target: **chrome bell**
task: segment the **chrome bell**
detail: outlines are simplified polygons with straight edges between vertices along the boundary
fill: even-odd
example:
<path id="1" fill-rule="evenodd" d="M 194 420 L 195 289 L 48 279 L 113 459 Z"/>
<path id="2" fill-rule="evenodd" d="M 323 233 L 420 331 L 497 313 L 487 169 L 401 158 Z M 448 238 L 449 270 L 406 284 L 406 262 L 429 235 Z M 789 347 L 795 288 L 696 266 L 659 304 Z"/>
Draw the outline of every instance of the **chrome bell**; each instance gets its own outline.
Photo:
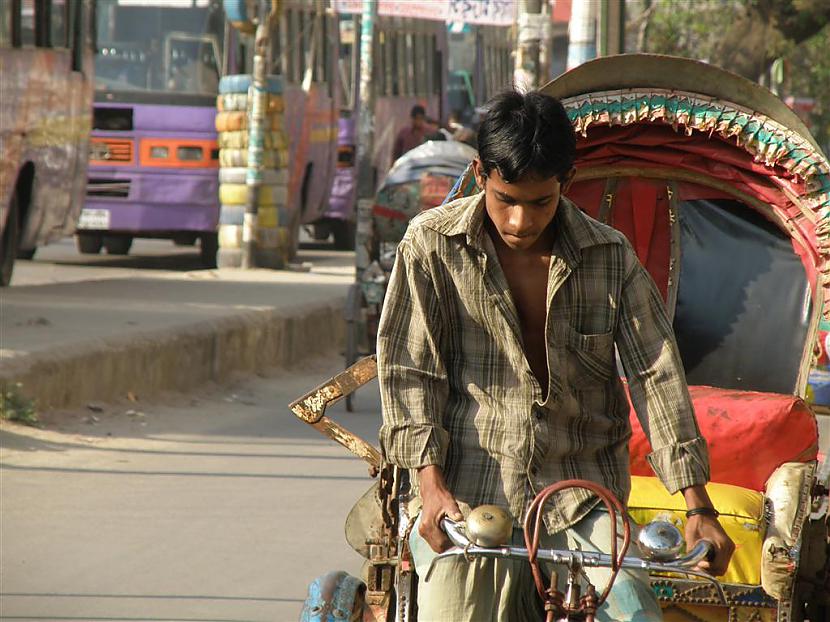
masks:
<path id="1" fill-rule="evenodd" d="M 497 547 L 509 544 L 513 528 L 513 518 L 507 511 L 500 507 L 492 505 L 483 505 L 473 509 L 466 519 L 466 528 L 468 537 L 474 544 L 484 547 Z"/>
<path id="2" fill-rule="evenodd" d="M 655 520 L 645 525 L 640 531 L 637 541 L 638 547 L 644 559 L 657 562 L 666 562 L 676 560 L 683 549 L 685 542 L 680 530 L 672 523 L 664 520 Z"/>

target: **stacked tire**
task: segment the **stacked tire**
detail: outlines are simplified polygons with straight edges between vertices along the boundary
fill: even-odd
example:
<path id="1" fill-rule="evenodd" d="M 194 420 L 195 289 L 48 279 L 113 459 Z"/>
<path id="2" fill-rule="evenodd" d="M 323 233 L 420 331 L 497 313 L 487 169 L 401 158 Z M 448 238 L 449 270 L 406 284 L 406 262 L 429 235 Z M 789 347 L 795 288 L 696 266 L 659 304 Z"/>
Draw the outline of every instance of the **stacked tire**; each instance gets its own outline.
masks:
<path id="1" fill-rule="evenodd" d="M 224 76 L 220 82 L 217 103 L 216 129 L 218 134 L 220 168 L 219 175 L 219 197 L 221 206 L 219 232 L 219 265 L 226 267 L 238 267 L 241 263 L 241 252 L 243 241 L 243 225 L 248 194 L 247 175 L 249 140 L 250 97 L 253 81 L 249 74 Z M 288 202 L 288 144 L 283 124 L 284 118 L 283 83 L 280 76 L 269 76 L 267 81 L 268 103 L 262 144 L 263 176 L 258 195 L 256 231 L 256 266 L 278 268 L 285 265 L 289 248 L 288 221 L 286 209 Z"/>

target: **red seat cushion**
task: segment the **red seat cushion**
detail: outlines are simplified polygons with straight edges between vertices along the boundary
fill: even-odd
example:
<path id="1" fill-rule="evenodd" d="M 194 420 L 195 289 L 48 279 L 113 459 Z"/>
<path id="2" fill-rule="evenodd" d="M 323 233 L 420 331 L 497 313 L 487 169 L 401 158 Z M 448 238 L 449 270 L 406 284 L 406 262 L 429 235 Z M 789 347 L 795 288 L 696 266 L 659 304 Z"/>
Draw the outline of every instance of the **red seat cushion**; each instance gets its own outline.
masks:
<path id="1" fill-rule="evenodd" d="M 802 462 L 817 459 L 818 433 L 815 416 L 806 403 L 798 397 L 775 394 L 721 389 L 695 385 L 690 391 L 701 432 L 709 446 L 712 481 L 763 491 L 767 479 L 777 467 L 786 462 Z M 632 407 L 630 415 L 633 435 L 630 443 L 631 475 L 651 476 L 653 473 L 645 458 L 651 449 Z"/>

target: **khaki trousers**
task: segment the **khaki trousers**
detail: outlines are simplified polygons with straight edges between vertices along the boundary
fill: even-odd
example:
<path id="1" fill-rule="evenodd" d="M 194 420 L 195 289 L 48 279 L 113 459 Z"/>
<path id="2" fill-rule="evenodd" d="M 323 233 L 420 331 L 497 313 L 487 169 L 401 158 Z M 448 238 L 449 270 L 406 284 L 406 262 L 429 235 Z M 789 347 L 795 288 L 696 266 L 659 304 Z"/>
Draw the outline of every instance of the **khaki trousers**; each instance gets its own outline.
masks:
<path id="1" fill-rule="evenodd" d="M 416 523 L 410 536 L 410 543 L 418 577 L 418 622 L 543 622 L 545 617 L 542 601 L 537 594 L 529 563 L 523 560 L 497 559 L 476 559 L 469 563 L 462 557 L 439 560 L 427 584 L 423 579 L 435 554 L 418 534 Z M 661 610 L 644 571 L 623 570 L 619 573 L 608 599 L 597 614 L 597 622 L 657 622 L 663 619 Z M 542 537 L 540 547 L 547 548 L 610 552 L 610 517 L 604 509 L 595 509 L 574 526 L 562 532 Z M 610 573 L 607 569 L 586 569 L 586 573 L 599 592 L 604 589 Z M 559 590 L 564 591 L 566 572 L 563 566 L 558 566 Z M 524 547 L 522 532 L 514 529 L 512 545 Z M 627 556 L 639 556 L 633 542 Z M 543 571 L 549 575 L 551 566 L 543 566 Z"/>

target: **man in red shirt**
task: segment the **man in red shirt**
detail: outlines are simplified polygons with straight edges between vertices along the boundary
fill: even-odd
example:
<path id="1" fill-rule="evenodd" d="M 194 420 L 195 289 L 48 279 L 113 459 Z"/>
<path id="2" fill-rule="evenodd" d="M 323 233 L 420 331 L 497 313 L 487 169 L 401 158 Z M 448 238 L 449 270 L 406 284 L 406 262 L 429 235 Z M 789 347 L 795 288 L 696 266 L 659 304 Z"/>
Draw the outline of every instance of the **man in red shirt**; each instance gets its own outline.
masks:
<path id="1" fill-rule="evenodd" d="M 426 123 L 426 116 L 424 107 L 420 105 L 415 105 L 411 110 L 410 116 L 411 120 L 411 125 L 403 128 L 399 131 L 395 140 L 393 151 L 393 161 L 397 159 L 410 150 L 422 144 L 425 140 L 425 136 L 430 130 Z"/>

